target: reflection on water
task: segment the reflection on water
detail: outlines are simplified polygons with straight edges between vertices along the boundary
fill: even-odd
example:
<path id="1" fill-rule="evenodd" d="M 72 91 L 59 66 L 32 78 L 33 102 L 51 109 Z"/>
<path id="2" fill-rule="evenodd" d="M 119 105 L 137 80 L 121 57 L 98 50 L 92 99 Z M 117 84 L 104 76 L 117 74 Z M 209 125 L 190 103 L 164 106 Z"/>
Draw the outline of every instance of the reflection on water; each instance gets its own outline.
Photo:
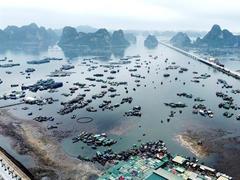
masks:
<path id="1" fill-rule="evenodd" d="M 4 54 L 8 52 L 9 51 L 11 51 L 13 53 L 23 53 L 35 55 L 39 55 L 42 52 L 44 52 L 48 50 L 50 46 L 55 45 L 53 44 L 43 44 L 45 43 L 41 44 L 12 44 L 7 46 L 1 45 L 0 46 L 0 54 Z"/>
<path id="2" fill-rule="evenodd" d="M 219 78 L 224 79 L 236 89 L 239 88 L 240 82 L 221 73 L 207 66 L 180 54 L 166 47 L 160 45 L 155 49 L 150 50 L 143 46 L 144 37 L 139 37 L 137 43 L 124 50 L 119 50 L 108 52 L 107 55 L 111 61 L 103 61 L 98 58 L 94 58 L 94 62 L 86 61 L 85 65 L 82 60 L 93 56 L 87 56 L 86 52 L 66 52 L 55 46 L 51 48 L 47 51 L 36 54 L 17 53 L 8 51 L 0 55 L 0 59 L 6 56 L 10 59 L 14 59 L 14 63 L 20 63 L 20 66 L 7 69 L 0 68 L 1 79 L 4 81 L 0 86 L 1 95 L 13 90 L 20 90 L 20 87 L 11 88 L 11 84 L 33 84 L 40 79 L 46 79 L 50 73 L 56 69 L 60 69 L 63 64 L 70 63 L 75 66 L 74 73 L 66 77 L 53 77 L 56 82 L 62 81 L 64 86 L 54 93 L 46 91 L 41 91 L 37 93 L 27 92 L 27 96 L 46 97 L 52 97 L 60 101 L 48 105 L 42 106 L 40 111 L 38 106 L 32 105 L 21 105 L 9 109 L 17 116 L 31 120 L 33 117 L 46 115 L 55 117 L 54 122 L 42 122 L 43 126 L 59 124 L 57 130 L 62 131 L 72 130 L 75 136 L 84 130 L 95 133 L 100 133 L 104 132 L 108 133 L 110 138 L 116 139 L 118 143 L 112 146 L 113 150 L 119 151 L 124 150 L 130 147 L 134 144 L 140 144 L 141 142 L 152 141 L 160 139 L 164 140 L 169 148 L 170 152 L 188 155 L 192 155 L 191 153 L 179 145 L 175 140 L 175 135 L 191 127 L 200 128 L 206 127 L 213 128 L 221 128 L 229 131 L 240 132 L 239 125 L 235 118 L 227 119 L 223 117 L 224 109 L 217 108 L 221 100 L 215 96 L 216 91 L 228 91 L 216 83 Z M 107 96 L 102 99 L 97 99 L 92 102 L 91 106 L 95 107 L 99 110 L 95 113 L 88 112 L 84 109 L 78 109 L 67 115 L 60 115 L 57 113 L 62 106 L 60 103 L 68 101 L 80 93 L 86 93 L 86 98 L 91 98 L 93 94 L 99 94 L 102 90 L 100 82 L 90 82 L 84 79 L 98 73 L 104 73 L 103 80 L 110 76 L 115 76 L 114 81 L 127 81 L 128 94 L 125 90 L 123 86 L 116 86 L 117 92 L 121 95 L 113 98 Z M 177 96 L 176 94 L 181 92 L 191 93 L 195 97 L 200 97 L 207 100 L 203 103 L 214 112 L 214 118 L 203 117 L 192 113 L 192 106 L 196 103 L 191 99 Z M 82 143 L 72 143 L 72 137 L 63 140 L 62 145 L 64 150 L 71 155 L 78 156 L 79 154 L 89 156 L 96 152 Z M 141 57 L 139 62 L 133 61 L 129 64 L 123 64 L 118 67 L 119 72 L 111 75 L 110 71 L 106 72 L 103 65 L 109 65 L 109 63 L 118 63 L 123 61 L 118 57 L 140 55 Z M 125 104 L 117 108 L 112 111 L 108 110 L 103 111 L 97 107 L 106 99 L 111 100 L 113 105 L 119 103 L 123 97 L 133 97 L 133 104 Z M 166 102 L 179 102 L 181 101 L 189 105 L 180 112 L 177 108 L 175 116 L 168 121 L 171 109 L 163 104 Z M 61 94 L 68 93 L 75 82 L 97 85 L 90 87 L 90 91 L 86 92 L 82 89 L 77 90 L 72 96 L 66 97 Z M 44 57 L 62 57 L 63 61 L 52 61 L 49 63 L 38 65 L 30 65 L 26 63 L 27 60 L 40 59 Z M 124 112 L 130 111 L 131 107 L 141 105 L 142 109 L 142 117 L 129 117 L 123 116 Z M 145 79 L 140 79 L 140 86 L 136 86 L 136 79 L 130 76 L 129 69 L 135 69 L 137 64 L 141 66 L 136 73 L 146 77 Z M 200 84 L 191 82 L 194 76 L 193 71 L 197 71 L 200 75 L 206 73 L 211 75 L 210 79 L 201 80 Z M 166 70 L 166 67 L 175 62 L 179 66 L 189 68 L 188 72 L 180 73 L 177 70 Z M 70 117 L 74 116 L 81 117 L 91 117 L 94 119 L 91 123 L 80 124 Z M 30 79 L 26 79 L 26 76 L 19 73 L 27 68 L 34 68 L 37 70 L 31 74 Z M 0 100 L 0 105 L 8 104 L 14 102 L 13 100 Z M 235 104 L 240 104 L 240 101 L 237 94 L 231 94 L 235 100 Z M 89 71 L 90 66 L 98 66 L 95 70 Z M 162 76 L 166 73 L 170 73 L 170 77 L 166 78 Z M 153 57 L 158 56 L 158 59 L 149 58 L 150 53 Z M 5 74 L 7 70 L 12 71 L 12 74 Z M 33 116 L 28 116 L 28 112 L 32 112 Z M 236 116 L 239 111 L 232 111 Z M 23 110 L 22 107 L 28 107 L 28 110 Z M 165 60 L 166 58 L 170 59 L 166 64 Z M 100 55 L 105 57 L 105 53 Z"/>
<path id="3" fill-rule="evenodd" d="M 75 49 L 71 47 L 72 48 L 68 48 L 66 47 L 62 48 L 63 51 L 65 56 L 70 59 L 75 58 L 81 56 L 99 56 L 106 57 L 108 60 L 113 54 L 116 57 L 120 57 L 120 58 L 124 56 L 124 53 L 126 48 L 120 47 L 109 48 L 97 49 L 91 49 L 87 47 L 82 46 L 82 47 Z"/>

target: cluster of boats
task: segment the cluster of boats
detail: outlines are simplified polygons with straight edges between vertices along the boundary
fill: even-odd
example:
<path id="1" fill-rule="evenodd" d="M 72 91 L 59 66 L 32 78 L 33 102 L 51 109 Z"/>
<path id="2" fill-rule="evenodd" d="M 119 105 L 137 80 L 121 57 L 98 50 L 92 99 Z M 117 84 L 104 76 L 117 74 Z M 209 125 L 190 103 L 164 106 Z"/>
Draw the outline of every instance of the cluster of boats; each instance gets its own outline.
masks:
<path id="1" fill-rule="evenodd" d="M 141 110 L 141 106 L 134 106 L 132 109 L 127 112 L 125 112 L 125 115 L 128 116 L 141 116 L 142 115 Z"/>
<path id="2" fill-rule="evenodd" d="M 74 69 L 76 67 L 73 65 L 69 64 L 65 64 L 61 66 L 63 67 L 60 68 L 61 71 L 66 70 Z"/>
<path id="3" fill-rule="evenodd" d="M 102 102 L 99 106 L 99 109 L 100 107 L 103 111 L 107 109 L 109 110 L 113 110 L 113 108 L 116 108 L 120 106 L 120 104 L 117 104 L 119 103 L 112 105 L 111 103 L 113 102 L 110 100 L 103 100 L 103 104 Z"/>
<path id="4" fill-rule="evenodd" d="M 195 76 L 192 78 L 197 79 L 206 79 L 211 77 L 211 75 L 206 73 L 202 74 L 199 75 L 201 76 Z M 195 74 L 199 74 L 197 72 L 193 72 Z"/>
<path id="5" fill-rule="evenodd" d="M 80 135 L 75 136 L 72 140 L 73 143 L 78 143 L 76 142 L 83 141 L 81 142 L 88 144 L 86 145 L 91 146 L 92 149 L 97 149 L 97 147 L 102 146 L 110 146 L 116 143 L 117 143 L 117 141 L 112 139 L 107 138 L 107 137 L 106 133 L 97 134 L 89 133 L 85 131 L 84 131 L 79 134 Z"/>
<path id="6" fill-rule="evenodd" d="M 34 120 L 38 122 L 43 122 L 50 121 L 54 121 L 54 117 L 40 116 L 38 116 L 33 119 Z"/>
<path id="7" fill-rule="evenodd" d="M 97 109 L 91 106 L 90 106 L 86 108 L 86 111 L 91 112 L 97 112 Z"/>
<path id="8" fill-rule="evenodd" d="M 0 96 L 0 100 L 9 100 L 7 99 L 15 100 L 23 98 L 27 95 L 26 94 L 24 91 L 11 91 L 10 93 L 2 94 L 4 95 Z"/>
<path id="9" fill-rule="evenodd" d="M 38 98 L 27 96 L 29 97 L 25 97 L 23 100 L 23 101 L 26 105 L 27 104 L 35 105 L 33 104 L 41 106 L 48 104 L 52 104 L 57 101 L 59 100 L 57 99 L 53 99 L 52 97 L 42 98 Z"/>
<path id="10" fill-rule="evenodd" d="M 229 85 L 226 81 L 222 79 L 218 79 L 217 84 L 219 84 L 219 83 L 223 85 L 222 88 L 232 88 L 232 85 Z"/>
<path id="11" fill-rule="evenodd" d="M 161 140 L 154 142 L 147 142 L 138 146 L 135 143 L 131 149 L 117 153 L 113 152 L 113 150 L 109 148 L 103 152 L 97 151 L 95 156 L 91 159 L 91 161 L 100 163 L 100 164 L 104 165 L 108 162 L 109 163 L 113 163 L 116 161 L 127 161 L 130 157 L 135 156 L 139 156 L 149 158 L 160 158 L 164 156 L 166 154 L 170 156 L 170 155 L 167 151 L 167 149 L 164 142 Z"/>
<path id="12" fill-rule="evenodd" d="M 227 110 L 231 109 L 236 110 L 240 109 L 240 107 L 236 104 L 234 104 L 234 100 L 233 97 L 229 96 L 229 95 L 222 92 L 216 92 L 216 96 L 222 98 L 222 100 L 225 102 L 221 102 L 218 106 L 220 108 L 226 109 Z M 231 118 L 234 114 L 231 112 L 226 111 L 222 114 L 227 118 Z M 232 90 L 231 92 L 235 94 L 238 94 L 236 93 L 240 92 L 239 90 Z M 236 120 L 240 120 L 240 116 L 239 114 L 236 118 Z"/>
<path id="13" fill-rule="evenodd" d="M 125 97 L 127 98 L 122 98 L 121 103 L 121 104 L 128 103 L 130 103 L 128 104 L 132 103 L 133 99 L 132 97 Z"/>
<path id="14" fill-rule="evenodd" d="M 62 115 L 64 115 L 72 112 L 77 109 L 80 109 L 85 107 L 90 103 L 93 101 L 90 99 L 86 99 L 85 101 L 85 98 L 86 94 L 80 94 L 78 95 L 74 98 L 66 102 L 61 102 L 61 105 L 65 106 L 61 109 L 60 109 L 58 113 Z"/>
<path id="15" fill-rule="evenodd" d="M 184 92 L 185 93 L 177 93 L 177 96 L 181 97 L 192 98 L 194 96 L 192 94 L 188 94 Z"/>
<path id="16" fill-rule="evenodd" d="M 216 92 L 216 96 L 222 98 L 222 100 L 225 102 L 221 102 L 219 105 L 219 108 L 230 109 L 236 109 L 237 111 L 238 107 L 238 106 L 234 104 L 233 103 L 234 100 L 233 97 L 229 96 L 229 95 L 222 92 Z"/>
<path id="17" fill-rule="evenodd" d="M 33 68 L 28 68 L 24 71 L 27 73 L 31 73 L 35 71 L 35 69 Z"/>
<path id="18" fill-rule="evenodd" d="M 107 93 L 107 91 L 101 91 L 100 93 L 92 95 L 92 99 L 103 98 Z"/>
<path id="19" fill-rule="evenodd" d="M 145 79 L 145 76 L 143 76 L 140 74 L 135 74 L 131 73 L 131 77 L 139 78 L 144 79 Z"/>
<path id="20" fill-rule="evenodd" d="M 201 104 L 196 104 L 193 106 L 193 110 L 192 113 L 194 114 L 198 114 L 198 113 L 203 116 L 207 116 L 211 118 L 212 118 L 214 113 L 209 109 L 207 109 L 207 107 L 205 105 Z"/>
<path id="21" fill-rule="evenodd" d="M 205 74 L 201 74 L 200 76 L 194 76 L 192 80 L 190 81 L 196 83 L 200 83 L 200 79 L 206 79 L 212 76 L 206 73 L 203 73 Z M 199 73 L 195 71 L 194 73 L 193 71 L 193 74 L 197 74 Z"/>
<path id="22" fill-rule="evenodd" d="M 52 77 L 64 77 L 69 76 L 75 72 L 71 72 L 60 70 L 56 70 L 52 72 L 47 76 Z"/>
<path id="23" fill-rule="evenodd" d="M 63 83 L 61 82 L 56 82 L 52 79 L 42 80 L 42 79 L 38 81 L 35 84 L 26 86 L 27 85 L 22 85 L 21 88 L 23 90 L 27 90 L 27 89 L 32 92 L 37 92 L 39 90 L 41 91 L 50 89 L 54 89 L 59 88 L 63 86 Z"/>

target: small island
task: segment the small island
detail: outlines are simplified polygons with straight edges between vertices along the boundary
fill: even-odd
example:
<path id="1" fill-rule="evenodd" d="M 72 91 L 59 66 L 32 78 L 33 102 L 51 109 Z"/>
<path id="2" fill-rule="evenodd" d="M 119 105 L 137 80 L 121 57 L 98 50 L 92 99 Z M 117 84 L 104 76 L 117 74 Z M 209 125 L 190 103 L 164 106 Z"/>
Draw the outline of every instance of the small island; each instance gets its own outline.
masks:
<path id="1" fill-rule="evenodd" d="M 80 32 L 78 33 L 76 29 L 72 27 L 68 26 L 66 27 L 64 27 L 62 34 L 62 35 L 58 44 L 61 48 L 70 47 L 78 47 L 85 46 L 90 48 L 94 48 L 109 47 L 110 45 L 111 40 L 111 36 L 109 32 L 105 29 L 100 29 L 94 33 L 86 33 Z"/>
<path id="2" fill-rule="evenodd" d="M 124 49 L 130 45 L 130 44 L 126 39 L 123 31 L 121 30 L 114 31 L 112 34 L 106 29 L 102 28 L 93 33 L 89 33 L 79 32 L 74 28 L 69 26 L 65 26 L 63 30 L 62 35 L 58 44 L 63 50 L 64 51 L 74 51 L 83 55 L 91 55 L 106 54 L 110 54 L 113 52 L 115 52 L 116 48 L 119 49 Z"/>
<path id="3" fill-rule="evenodd" d="M 240 37 L 239 35 L 235 35 L 228 30 L 223 28 L 223 31 L 219 25 L 213 25 L 213 26 L 209 32 L 201 39 L 202 38 L 197 38 L 197 39 L 194 45 L 198 47 L 203 47 L 220 48 L 224 48 L 229 47 L 227 48 L 234 47 L 240 47 Z"/>
<path id="4" fill-rule="evenodd" d="M 171 38 L 170 43 L 175 46 L 182 47 L 187 46 L 187 47 L 191 46 L 191 40 L 186 33 L 180 32 L 179 32 Z"/>
<path id="5" fill-rule="evenodd" d="M 55 44 L 58 39 L 58 38 L 55 32 L 51 29 L 47 29 L 44 27 L 40 27 L 36 24 L 34 23 L 30 23 L 32 24 L 21 26 L 22 27 L 14 26 L 7 26 L 5 29 L 1 30 L 0 28 L 0 41 L 1 41 L 0 45 L 0 49 L 22 49 L 25 47 L 47 47 L 52 44 Z"/>
<path id="6" fill-rule="evenodd" d="M 148 35 L 144 42 L 144 46 L 150 49 L 156 48 L 158 46 L 158 42 L 157 38 L 153 35 Z"/>

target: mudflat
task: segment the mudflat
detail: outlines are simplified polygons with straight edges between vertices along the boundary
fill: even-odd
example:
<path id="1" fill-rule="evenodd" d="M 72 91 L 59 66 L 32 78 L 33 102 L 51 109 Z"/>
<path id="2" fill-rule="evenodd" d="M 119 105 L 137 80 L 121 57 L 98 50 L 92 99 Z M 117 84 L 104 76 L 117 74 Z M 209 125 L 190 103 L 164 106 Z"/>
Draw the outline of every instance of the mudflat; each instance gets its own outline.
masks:
<path id="1" fill-rule="evenodd" d="M 72 157 L 68 155 L 61 149 L 60 142 L 62 138 L 63 134 L 61 133 L 50 133 L 38 122 L 20 119 L 14 116 L 6 110 L 0 110 L 0 133 L 5 136 L 12 138 L 11 146 L 20 154 L 28 155 L 32 157 L 35 163 L 34 167 L 28 167 L 36 179 L 40 179 L 44 177 L 51 179 L 95 179 L 101 172 L 96 168 L 94 164 L 88 162 L 84 162 Z M 67 133 L 63 135 L 67 137 Z"/>
<path id="2" fill-rule="evenodd" d="M 200 158 L 205 157 L 212 155 L 216 158 L 215 162 L 214 167 L 220 171 L 228 174 L 232 174 L 234 179 L 240 179 L 240 173 L 239 169 L 240 159 L 239 155 L 240 145 L 240 137 L 233 132 L 227 131 L 220 129 L 214 129 L 196 130 L 191 129 L 184 132 L 176 137 L 180 144 L 196 155 L 195 156 Z"/>

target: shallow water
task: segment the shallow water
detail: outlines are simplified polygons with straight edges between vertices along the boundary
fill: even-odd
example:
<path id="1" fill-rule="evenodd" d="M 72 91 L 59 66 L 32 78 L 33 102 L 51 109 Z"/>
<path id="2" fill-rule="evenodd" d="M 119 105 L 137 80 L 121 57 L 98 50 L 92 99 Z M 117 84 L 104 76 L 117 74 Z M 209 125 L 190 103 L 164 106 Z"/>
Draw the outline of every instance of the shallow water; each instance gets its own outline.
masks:
<path id="1" fill-rule="evenodd" d="M 89 132 L 98 133 L 106 132 L 110 137 L 115 139 L 119 142 L 112 146 L 113 150 L 118 151 L 129 149 L 134 144 L 138 144 L 139 139 L 143 142 L 161 139 L 165 142 L 170 152 L 186 155 L 193 156 L 188 150 L 184 148 L 175 140 L 175 136 L 187 129 L 196 128 L 219 128 L 240 134 L 239 122 L 234 118 L 239 114 L 239 110 L 235 111 L 230 110 L 235 114 L 232 118 L 227 119 L 222 115 L 224 110 L 218 108 L 218 104 L 223 101 L 215 95 L 216 91 L 221 91 L 225 92 L 230 90 L 226 89 L 222 89 L 220 84 L 216 84 L 218 78 L 224 79 L 236 89 L 240 87 L 239 81 L 234 79 L 203 64 L 161 45 L 154 49 L 150 50 L 143 47 L 143 37 L 138 37 L 138 43 L 129 47 L 125 51 L 125 56 L 140 55 L 141 57 L 142 68 L 135 72 L 130 72 L 127 70 L 136 66 L 134 58 L 130 64 L 121 65 L 119 73 L 113 74 L 102 72 L 107 68 L 99 67 L 91 72 L 87 71 L 88 67 L 80 63 L 87 57 L 80 57 L 72 59 L 65 57 L 61 49 L 55 46 L 51 48 L 46 52 L 42 52 L 34 55 L 23 53 L 6 52 L 0 55 L 0 59 L 6 56 L 10 59 L 14 59 L 14 63 L 20 63 L 22 66 L 10 68 L 0 68 L 1 79 L 4 81 L 0 86 L 0 92 L 2 93 L 14 90 L 20 90 L 20 87 L 10 88 L 10 84 L 32 84 L 41 79 L 46 79 L 48 74 L 56 69 L 60 68 L 62 64 L 72 63 L 76 68 L 68 71 L 76 72 L 69 77 L 53 78 L 56 81 L 62 81 L 65 85 L 55 93 L 51 93 L 44 91 L 33 93 L 26 91 L 27 96 L 48 97 L 52 97 L 60 100 L 50 105 L 44 105 L 40 112 L 38 106 L 34 105 L 20 105 L 9 108 L 16 116 L 30 120 L 34 117 L 39 116 L 51 116 L 55 117 L 55 122 L 42 122 L 44 126 L 61 122 L 62 124 L 58 125 L 58 130 L 68 131 L 69 130 L 74 131 L 77 136 L 83 129 Z M 97 113 L 90 113 L 83 109 L 76 110 L 69 114 L 65 115 L 60 115 L 57 113 L 62 107 L 59 102 L 70 100 L 80 93 L 86 93 L 87 97 L 100 92 L 102 83 L 96 82 L 91 82 L 84 79 L 91 76 L 97 73 L 104 73 L 104 80 L 109 76 L 115 76 L 114 81 L 127 81 L 129 92 L 126 94 L 123 86 L 114 87 L 121 96 L 113 98 L 108 97 L 109 93 L 103 98 L 94 100 L 90 105 L 98 109 Z M 96 150 L 93 150 L 82 143 L 72 143 L 72 137 L 62 140 L 62 148 L 69 154 L 73 156 L 90 156 L 94 154 Z M 192 114 L 192 106 L 196 103 L 192 100 L 196 97 L 200 97 L 207 100 L 203 103 L 214 112 L 214 117 L 210 118 Z M 107 110 L 103 111 L 97 107 L 106 99 L 111 99 L 113 104 L 120 103 L 121 99 L 130 96 L 134 97 L 132 104 L 124 104 L 112 111 Z M 70 93 L 69 88 L 72 87 L 74 82 L 90 84 L 96 84 L 96 87 L 90 87 L 91 92 L 85 92 L 80 88 L 73 96 L 65 97 L 60 94 L 65 93 Z M 51 61 L 50 63 L 38 65 L 28 65 L 25 61 L 44 58 L 45 56 L 50 57 L 63 57 L 63 61 Z M 142 117 L 126 117 L 122 115 L 136 105 L 141 105 L 142 109 Z M 178 109 L 172 109 L 164 105 L 164 102 L 177 102 L 179 101 L 186 103 L 188 107 L 183 109 L 181 115 Z M 203 80 L 199 83 L 190 82 L 194 76 L 193 71 L 197 71 L 199 75 L 204 73 L 211 74 L 210 78 Z M 165 68 L 173 62 L 190 70 L 181 74 L 176 70 L 166 70 Z M 73 115 L 80 117 L 89 116 L 95 119 L 90 123 L 84 124 L 80 124 L 70 117 Z M 32 74 L 30 79 L 26 79 L 24 75 L 20 75 L 19 71 L 24 71 L 27 67 L 32 67 L 36 69 Z M 136 87 L 135 78 L 130 76 L 131 73 L 140 74 L 147 77 L 140 80 L 141 87 Z M 193 99 L 179 97 L 175 94 L 184 92 L 193 94 Z M 109 60 L 93 60 L 98 64 L 90 64 L 99 66 L 100 65 L 109 64 Z M 0 105 L 11 104 L 19 100 L 0 100 Z M 171 110 L 176 111 L 175 117 L 171 118 L 169 123 L 167 120 Z M 236 94 L 228 93 L 235 99 L 235 103 L 240 104 L 240 100 Z M 211 164 L 215 161 L 211 156 L 203 160 Z M 119 62 L 119 57 L 112 56 L 110 61 Z M 163 73 L 170 73 L 170 77 L 164 78 Z M 155 60 L 148 55 L 151 55 L 160 57 Z M 21 108 L 26 106 L 30 108 L 24 111 Z M 5 71 L 12 71 L 12 74 L 6 74 Z M 167 63 L 163 62 L 166 58 L 170 59 Z M 33 116 L 28 116 L 29 111 L 33 113 Z M 144 61 L 150 62 L 147 66 Z M 107 148 L 100 148 L 97 150 L 102 150 Z M 148 73 L 148 67 L 150 67 L 150 72 Z M 132 91 L 135 86 L 136 91 Z M 144 132 L 147 136 L 142 136 Z M 23 160 L 17 157 L 21 162 Z M 4 142 L 1 140 L 0 145 Z M 177 81 L 174 77 L 178 77 Z M 186 82 L 185 86 L 182 82 Z"/>
<path id="2" fill-rule="evenodd" d="M 35 163 L 34 162 L 30 156 L 26 155 L 19 155 L 11 146 L 12 140 L 10 138 L 2 136 L 3 135 L 0 135 L 0 139 L 1 141 L 0 146 L 4 149 L 11 155 L 16 159 L 21 162 L 24 166 L 29 167 L 33 167 Z"/>

